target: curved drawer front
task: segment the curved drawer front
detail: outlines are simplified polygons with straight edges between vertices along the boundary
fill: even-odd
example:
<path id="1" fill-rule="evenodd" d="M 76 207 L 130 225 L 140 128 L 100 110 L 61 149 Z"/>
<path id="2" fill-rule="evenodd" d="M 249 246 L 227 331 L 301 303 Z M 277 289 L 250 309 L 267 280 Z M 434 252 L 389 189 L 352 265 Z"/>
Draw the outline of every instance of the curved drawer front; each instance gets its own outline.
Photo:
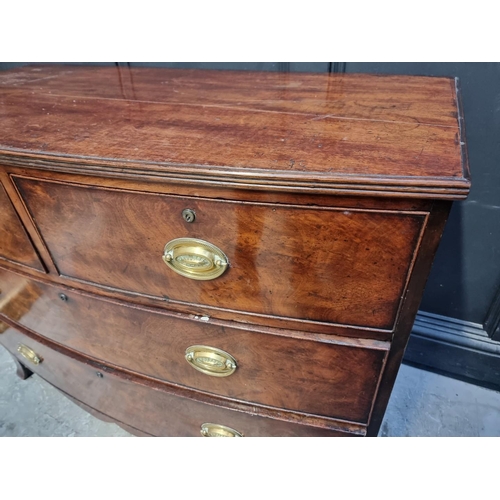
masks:
<path id="1" fill-rule="evenodd" d="M 22 304 L 24 313 L 16 314 L 16 319 L 20 324 L 49 338 L 95 358 L 144 374 L 211 393 L 266 405 L 363 423 L 367 422 L 387 351 L 387 343 L 363 340 L 349 340 L 327 335 L 322 336 L 268 329 L 263 333 L 233 327 L 234 323 L 226 323 L 126 306 L 80 294 L 58 290 L 52 286 L 31 282 L 29 287 L 38 290 L 31 296 L 36 297 L 29 310 Z M 10 304 L 10 313 L 16 311 L 15 304 Z"/>
<path id="2" fill-rule="evenodd" d="M 199 402 L 181 397 L 128 380 L 106 371 L 68 357 L 28 337 L 10 327 L 0 337 L 0 341 L 21 363 L 76 400 L 119 422 L 143 432 L 158 436 L 229 436 L 235 431 L 245 437 L 270 436 L 334 436 L 353 435 L 342 431 L 309 426 L 249 414 Z M 40 362 L 36 364 L 30 363 L 18 349 L 21 344 L 36 353 Z"/>
<path id="3" fill-rule="evenodd" d="M 25 315 L 29 314 L 34 305 L 40 298 L 43 292 L 42 288 L 36 282 L 29 279 L 8 271 L 0 269 L 0 312 L 14 321 L 21 320 Z"/>
<path id="4" fill-rule="evenodd" d="M 4 186 L 0 182 L 0 259 L 4 259 L 8 261 L 35 269 L 39 271 L 45 271 L 43 266 L 20 219 L 15 210 L 5 190 Z"/>
<path id="5" fill-rule="evenodd" d="M 163 306 L 177 303 L 211 307 L 216 317 L 218 308 L 268 316 L 392 330 L 426 217 L 425 213 L 368 210 L 239 202 L 163 195 L 15 177 L 16 184 L 48 248 L 61 275 L 93 284 L 160 299 Z M 187 237 L 198 242 L 169 248 L 168 244 Z M 213 246 L 204 247 L 199 240 Z"/>

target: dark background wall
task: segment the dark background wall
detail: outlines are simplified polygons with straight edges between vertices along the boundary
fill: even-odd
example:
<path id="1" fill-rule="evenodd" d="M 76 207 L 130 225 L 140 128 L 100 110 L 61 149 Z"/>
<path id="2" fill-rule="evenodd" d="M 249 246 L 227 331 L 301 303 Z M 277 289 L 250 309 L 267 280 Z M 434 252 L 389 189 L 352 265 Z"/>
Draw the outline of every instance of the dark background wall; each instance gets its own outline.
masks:
<path id="1" fill-rule="evenodd" d="M 421 307 L 422 312 L 407 353 L 408 361 L 490 386 L 500 387 L 500 345 L 489 339 L 500 340 L 500 98 L 500 63 L 299 63 L 268 62 L 264 63 L 85 63 L 124 66 L 150 66 L 230 70 L 239 70 L 395 74 L 459 77 L 461 83 L 472 184 L 471 193 L 466 201 L 455 202 L 427 284 Z M 21 63 L 0 63 L 0 70 L 16 66 Z"/>

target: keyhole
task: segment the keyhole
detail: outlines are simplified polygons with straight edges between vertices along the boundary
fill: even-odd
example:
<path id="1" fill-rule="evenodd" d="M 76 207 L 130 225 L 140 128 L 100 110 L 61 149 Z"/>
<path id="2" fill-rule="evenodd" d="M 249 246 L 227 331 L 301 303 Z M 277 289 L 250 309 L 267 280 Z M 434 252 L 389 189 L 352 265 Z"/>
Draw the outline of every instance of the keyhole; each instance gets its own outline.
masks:
<path id="1" fill-rule="evenodd" d="M 194 210 L 190 209 L 185 209 L 182 211 L 182 215 L 184 219 L 186 222 L 191 223 L 195 221 L 196 214 L 195 214 Z"/>

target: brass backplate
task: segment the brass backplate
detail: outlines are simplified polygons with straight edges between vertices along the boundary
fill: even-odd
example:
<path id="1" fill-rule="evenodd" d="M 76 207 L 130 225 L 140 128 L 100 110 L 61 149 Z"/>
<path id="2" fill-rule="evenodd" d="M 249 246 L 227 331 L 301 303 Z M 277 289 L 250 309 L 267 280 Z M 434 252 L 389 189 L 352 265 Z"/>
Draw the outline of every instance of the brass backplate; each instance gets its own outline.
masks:
<path id="1" fill-rule="evenodd" d="M 20 344 L 17 349 L 20 354 L 27 360 L 33 364 L 36 365 L 40 364 L 42 362 L 42 358 L 37 355 L 32 349 L 27 346 L 23 344 Z"/>
<path id="2" fill-rule="evenodd" d="M 243 437 L 243 434 L 229 427 L 219 424 L 208 423 L 204 423 L 201 427 L 201 435 L 205 437 Z"/>
<path id="3" fill-rule="evenodd" d="M 203 240 L 192 238 L 177 238 L 167 243 L 164 248 L 163 259 L 166 265 L 180 275 L 196 280 L 212 280 L 222 275 L 229 266 L 228 258 L 219 248 L 212 244 Z"/>
<path id="4" fill-rule="evenodd" d="M 185 358 L 190 365 L 197 370 L 207 375 L 217 377 L 226 377 L 233 374 L 237 367 L 236 359 L 228 353 L 220 349 L 208 346 L 200 345 L 194 345 L 187 348 L 185 352 Z"/>

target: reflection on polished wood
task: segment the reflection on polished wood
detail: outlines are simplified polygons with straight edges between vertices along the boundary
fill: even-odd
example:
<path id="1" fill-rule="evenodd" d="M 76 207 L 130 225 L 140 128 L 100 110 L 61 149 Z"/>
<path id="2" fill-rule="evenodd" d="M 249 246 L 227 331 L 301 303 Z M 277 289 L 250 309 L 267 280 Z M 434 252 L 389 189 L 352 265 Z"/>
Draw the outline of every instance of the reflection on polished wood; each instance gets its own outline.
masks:
<path id="1" fill-rule="evenodd" d="M 95 164 L 119 165 L 123 169 L 137 169 L 145 161 L 148 170 L 235 183 L 241 182 L 280 185 L 304 183 L 314 190 L 322 184 L 334 188 L 399 193 L 415 190 L 418 195 L 465 197 L 469 188 L 468 173 L 462 165 L 459 123 L 457 119 L 457 95 L 454 79 L 390 76 L 254 73 L 130 68 L 132 87 L 125 92 L 117 68 L 40 68 L 20 68 L 0 74 L 0 155 L 27 164 L 26 150 L 31 157 L 50 162 L 56 159 L 75 164 L 79 170 Z"/>
<path id="2" fill-rule="evenodd" d="M 19 321 L 29 312 L 42 293 L 40 288 L 35 282 L 23 277 L 0 269 L 0 313 L 10 318 L 14 321 Z M 0 334 L 4 330 L 3 326 L 0 323 Z"/>
<path id="3" fill-rule="evenodd" d="M 0 260 L 2 259 L 33 268 L 39 271 L 45 271 L 20 220 L 13 207 L 1 182 L 0 183 Z"/>

